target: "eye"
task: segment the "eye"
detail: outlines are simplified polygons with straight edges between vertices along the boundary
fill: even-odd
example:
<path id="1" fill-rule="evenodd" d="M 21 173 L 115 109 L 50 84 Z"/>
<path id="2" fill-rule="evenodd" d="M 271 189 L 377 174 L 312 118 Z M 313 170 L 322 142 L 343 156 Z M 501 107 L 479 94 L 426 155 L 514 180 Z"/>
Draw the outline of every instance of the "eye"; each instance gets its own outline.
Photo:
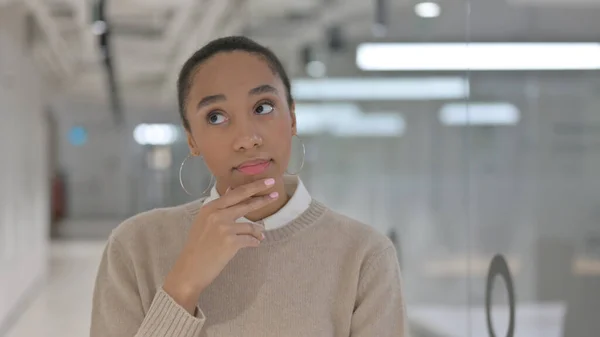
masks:
<path id="1" fill-rule="evenodd" d="M 214 125 L 218 125 L 223 123 L 227 121 L 227 119 L 223 114 L 215 112 L 208 115 L 207 118 L 208 123 Z"/>
<path id="2" fill-rule="evenodd" d="M 255 113 L 260 114 L 267 114 L 271 113 L 274 109 L 273 105 L 269 103 L 263 103 L 256 107 L 255 112 Z"/>

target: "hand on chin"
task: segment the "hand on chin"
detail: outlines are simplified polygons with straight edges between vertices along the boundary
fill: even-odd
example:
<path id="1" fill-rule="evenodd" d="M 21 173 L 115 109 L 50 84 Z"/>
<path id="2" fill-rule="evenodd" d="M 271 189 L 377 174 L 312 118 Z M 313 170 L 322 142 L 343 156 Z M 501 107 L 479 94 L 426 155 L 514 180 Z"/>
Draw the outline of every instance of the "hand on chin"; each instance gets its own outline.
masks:
<path id="1" fill-rule="evenodd" d="M 241 186 L 251 183 L 255 181 L 261 180 L 269 178 L 273 178 L 278 179 L 270 176 L 266 174 L 264 175 L 259 175 L 247 177 L 243 177 L 241 181 L 237 179 L 236 180 L 227 190 L 226 193 L 230 192 L 230 191 L 240 187 Z M 271 193 L 275 187 L 274 185 L 273 187 L 258 193 L 254 195 L 257 196 L 262 196 L 267 195 Z"/>

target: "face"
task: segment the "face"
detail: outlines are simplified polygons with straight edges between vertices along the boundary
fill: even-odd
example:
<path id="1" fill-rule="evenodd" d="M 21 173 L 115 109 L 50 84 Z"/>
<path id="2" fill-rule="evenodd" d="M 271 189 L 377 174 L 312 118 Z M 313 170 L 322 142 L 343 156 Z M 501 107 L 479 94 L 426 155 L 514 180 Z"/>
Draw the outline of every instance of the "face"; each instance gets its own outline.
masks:
<path id="1" fill-rule="evenodd" d="M 296 122 L 293 107 L 288 105 L 285 86 L 277 74 L 272 71 L 267 62 L 259 56 L 240 51 L 217 54 L 200 65 L 193 77 L 186 105 L 186 115 L 189 122 L 188 143 L 192 154 L 203 156 L 206 164 L 217 180 L 217 187 L 221 193 L 229 187 L 233 188 L 258 179 L 269 178 L 281 179 L 286 169 L 290 156 L 292 136 L 296 134 Z"/>

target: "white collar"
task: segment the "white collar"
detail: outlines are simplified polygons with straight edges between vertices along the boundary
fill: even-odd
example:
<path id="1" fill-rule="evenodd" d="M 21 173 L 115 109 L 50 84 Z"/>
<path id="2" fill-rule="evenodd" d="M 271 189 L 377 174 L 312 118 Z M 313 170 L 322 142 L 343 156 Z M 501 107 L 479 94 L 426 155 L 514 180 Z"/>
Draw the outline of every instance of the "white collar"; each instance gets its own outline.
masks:
<path id="1" fill-rule="evenodd" d="M 309 208 L 312 198 L 299 177 L 297 176 L 286 175 L 284 178 L 284 183 L 286 192 L 290 198 L 286 204 L 278 211 L 270 216 L 256 222 L 264 225 L 266 230 L 272 230 L 283 226 L 292 221 Z M 203 204 L 218 199 L 220 195 L 215 186 L 213 186 L 209 196 L 204 200 Z M 236 221 L 239 222 L 252 222 L 245 218 L 241 218 Z"/>

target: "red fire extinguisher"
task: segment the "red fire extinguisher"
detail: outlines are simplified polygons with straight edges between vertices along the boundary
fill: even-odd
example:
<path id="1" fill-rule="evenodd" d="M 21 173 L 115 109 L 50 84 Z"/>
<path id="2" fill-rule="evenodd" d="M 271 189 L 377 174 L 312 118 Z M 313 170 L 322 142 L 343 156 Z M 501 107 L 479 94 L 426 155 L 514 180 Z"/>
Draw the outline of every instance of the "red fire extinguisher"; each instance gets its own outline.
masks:
<path id="1" fill-rule="evenodd" d="M 64 218 L 65 214 L 66 203 L 65 192 L 65 182 L 63 176 L 59 174 L 55 174 L 52 180 L 51 189 L 51 215 L 52 223 L 59 221 Z"/>

